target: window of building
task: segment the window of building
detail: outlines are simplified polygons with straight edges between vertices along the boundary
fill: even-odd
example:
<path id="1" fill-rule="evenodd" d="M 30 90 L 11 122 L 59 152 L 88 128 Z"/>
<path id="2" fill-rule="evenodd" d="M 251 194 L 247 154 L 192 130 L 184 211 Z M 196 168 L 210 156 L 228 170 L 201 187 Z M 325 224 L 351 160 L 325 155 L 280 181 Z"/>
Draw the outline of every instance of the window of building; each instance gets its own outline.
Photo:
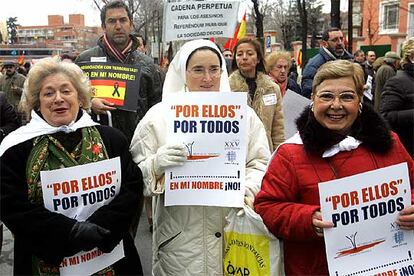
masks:
<path id="1" fill-rule="evenodd" d="M 414 37 L 414 4 L 410 4 L 412 5 L 409 5 L 408 25 L 407 32 L 408 37 Z"/>
<path id="2" fill-rule="evenodd" d="M 398 32 L 399 22 L 399 1 L 383 1 L 381 4 L 380 23 L 381 21 L 381 32 L 384 33 L 391 33 Z"/>

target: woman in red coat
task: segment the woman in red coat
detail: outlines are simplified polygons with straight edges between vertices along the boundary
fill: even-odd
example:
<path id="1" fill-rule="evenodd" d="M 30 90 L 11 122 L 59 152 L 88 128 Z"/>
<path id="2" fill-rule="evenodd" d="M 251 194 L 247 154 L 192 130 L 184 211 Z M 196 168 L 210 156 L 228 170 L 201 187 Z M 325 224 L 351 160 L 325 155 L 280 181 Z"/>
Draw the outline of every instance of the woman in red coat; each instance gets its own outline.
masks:
<path id="1" fill-rule="evenodd" d="M 403 146 L 395 133 L 390 132 L 382 118 L 368 105 L 362 104 L 364 78 L 362 68 L 357 64 L 341 60 L 325 63 L 320 69 L 313 80 L 312 104 L 306 108 L 297 120 L 298 133 L 281 145 L 274 154 L 263 180 L 261 190 L 255 200 L 255 209 L 262 217 L 270 231 L 284 242 L 285 275 L 328 275 L 328 269 L 322 228 L 328 228 L 333 226 L 332 222 L 322 221 L 320 209 L 318 183 L 345 177 L 381 168 L 400 163 L 407 162 L 409 172 L 410 182 L 414 184 L 414 165 L 412 159 Z M 401 211 L 397 222 L 402 229 L 414 229 L 414 205 Z"/>

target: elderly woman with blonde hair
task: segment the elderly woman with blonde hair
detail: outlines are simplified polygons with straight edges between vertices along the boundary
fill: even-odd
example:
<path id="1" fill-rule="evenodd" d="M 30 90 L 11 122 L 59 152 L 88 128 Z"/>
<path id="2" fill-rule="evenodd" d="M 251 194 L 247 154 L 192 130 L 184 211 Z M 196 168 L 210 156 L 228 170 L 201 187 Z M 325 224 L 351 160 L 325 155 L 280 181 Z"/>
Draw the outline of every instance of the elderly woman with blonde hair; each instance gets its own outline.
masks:
<path id="1" fill-rule="evenodd" d="M 381 105 L 380 112 L 389 123 L 391 127 L 399 136 L 402 142 L 413 158 L 414 156 L 414 37 L 411 37 L 403 43 L 402 49 L 403 51 L 403 57 L 400 63 L 402 70 L 398 71 L 396 75 L 387 80 L 381 94 Z"/>
<path id="2" fill-rule="evenodd" d="M 289 52 L 283 51 L 276 51 L 266 56 L 265 60 L 266 62 L 266 70 L 273 81 L 279 86 L 282 95 L 283 97 L 288 89 L 297 93 L 301 95 L 301 90 L 298 84 L 294 80 L 289 77 L 289 72 L 291 65 L 291 56 Z"/>
<path id="3" fill-rule="evenodd" d="M 1 218 L 14 235 L 14 275 L 58 275 L 62 258 L 71 256 L 81 251 L 88 251 L 96 248 L 105 253 L 111 252 L 116 245 L 123 241 L 125 257 L 114 264 L 108 263 L 106 268 L 98 272 L 102 274 L 142 274 L 139 257 L 133 241 L 128 231 L 133 216 L 138 208 L 142 186 L 142 174 L 134 164 L 128 150 L 128 144 L 124 135 L 116 129 L 98 125 L 90 117 L 85 110 L 90 107 L 91 87 L 88 79 L 77 65 L 50 58 L 38 61 L 28 75 L 24 88 L 24 98 L 21 106 L 31 119 L 29 123 L 8 135 L 3 141 L 0 147 L 1 175 Z M 43 195 L 41 172 L 78 166 L 105 160 L 119 156 L 122 176 L 119 190 L 112 197 L 106 198 L 101 206 L 83 221 L 47 209 Z M 86 204 L 78 202 L 79 206 Z"/>
<path id="4" fill-rule="evenodd" d="M 414 162 L 401 143 L 397 135 L 389 130 L 382 118 L 367 104 L 362 103 L 364 79 L 364 74 L 361 65 L 343 60 L 329 61 L 321 66 L 314 79 L 311 98 L 313 103 L 304 110 L 297 120 L 298 132 L 279 147 L 270 162 L 262 182 L 262 187 L 255 200 L 255 209 L 262 217 L 269 230 L 277 237 L 283 239 L 285 267 L 286 275 L 329 275 L 324 243 L 323 228 L 332 228 L 334 223 L 322 220 L 319 197 L 318 183 L 350 176 L 405 162 L 407 162 L 410 182 L 414 184 Z M 402 229 L 414 229 L 414 205 L 401 210 L 397 222 Z"/>

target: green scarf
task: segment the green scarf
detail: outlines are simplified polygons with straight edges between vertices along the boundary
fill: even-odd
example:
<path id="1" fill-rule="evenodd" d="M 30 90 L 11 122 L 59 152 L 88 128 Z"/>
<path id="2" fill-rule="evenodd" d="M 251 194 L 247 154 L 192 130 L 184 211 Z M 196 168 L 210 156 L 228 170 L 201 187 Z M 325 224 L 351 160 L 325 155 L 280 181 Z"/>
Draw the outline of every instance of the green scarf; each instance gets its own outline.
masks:
<path id="1" fill-rule="evenodd" d="M 43 201 L 42 188 L 40 180 L 40 171 L 44 171 L 53 170 L 86 164 L 108 159 L 108 155 L 100 133 L 95 127 L 86 127 L 81 129 L 82 133 L 82 139 L 76 146 L 72 152 L 68 152 L 57 139 L 49 135 L 40 136 L 34 139 L 33 143 L 33 147 L 28 159 L 26 170 L 28 189 L 28 198 L 31 203 L 37 205 L 43 205 Z M 32 267 L 33 275 L 59 275 L 59 267 L 50 265 L 39 259 L 35 256 L 32 256 Z M 112 267 L 109 267 L 95 274 L 96 275 L 114 275 Z"/>

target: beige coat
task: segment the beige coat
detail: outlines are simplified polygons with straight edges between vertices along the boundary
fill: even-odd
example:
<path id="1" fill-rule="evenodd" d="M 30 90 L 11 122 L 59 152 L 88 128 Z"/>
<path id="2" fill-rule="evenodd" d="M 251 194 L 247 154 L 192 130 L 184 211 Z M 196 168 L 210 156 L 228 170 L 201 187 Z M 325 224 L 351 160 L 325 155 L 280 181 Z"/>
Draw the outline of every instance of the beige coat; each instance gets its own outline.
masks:
<path id="1" fill-rule="evenodd" d="M 272 152 L 285 140 L 284 129 L 284 119 L 282 109 L 282 98 L 280 88 L 265 74 L 258 71 L 256 81 L 257 87 L 255 92 L 254 99 L 248 98 L 248 103 L 256 112 L 256 113 L 262 121 L 265 128 L 270 150 Z M 229 78 L 231 89 L 232 91 L 241 92 L 248 92 L 248 86 L 246 81 L 238 69 L 231 74 Z"/>

